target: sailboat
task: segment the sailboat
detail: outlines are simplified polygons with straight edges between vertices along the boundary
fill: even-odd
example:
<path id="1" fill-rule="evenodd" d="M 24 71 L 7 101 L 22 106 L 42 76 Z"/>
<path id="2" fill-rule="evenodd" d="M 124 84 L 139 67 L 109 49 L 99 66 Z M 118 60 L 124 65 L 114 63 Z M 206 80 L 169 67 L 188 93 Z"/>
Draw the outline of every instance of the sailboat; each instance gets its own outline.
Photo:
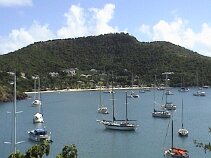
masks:
<path id="1" fill-rule="evenodd" d="M 97 111 L 99 112 L 97 113 L 105 114 L 109 114 L 108 109 L 106 106 L 102 105 L 102 98 L 101 89 L 101 85 L 100 88 L 100 103 Z"/>
<path id="2" fill-rule="evenodd" d="M 39 95 L 39 99 L 34 99 L 36 100 L 32 103 L 37 106 L 38 110 L 38 112 L 34 114 L 33 119 L 33 123 L 43 123 L 44 122 L 43 115 L 41 112 L 42 107 L 40 93 Z M 38 85 L 40 88 L 40 79 L 38 76 Z M 39 87 L 38 90 L 40 89 Z"/>
<path id="3" fill-rule="evenodd" d="M 182 128 L 178 130 L 179 137 L 180 136 L 188 136 L 188 132 L 189 134 L 188 130 L 183 127 L 183 97 L 182 100 Z"/>
<path id="4" fill-rule="evenodd" d="M 155 88 L 154 86 L 154 94 L 153 92 L 154 96 L 154 112 L 153 110 L 152 115 L 153 117 L 166 118 L 170 118 L 171 117 L 171 113 L 167 110 L 165 108 L 162 110 L 156 110 L 155 108 L 156 104 L 155 97 Z M 156 83 L 156 75 L 155 77 L 155 81 Z M 155 82 L 154 85 L 155 86 L 156 86 L 156 84 Z"/>
<path id="5" fill-rule="evenodd" d="M 40 94 L 40 80 L 39 76 L 37 76 L 35 77 L 34 86 L 34 92 L 35 90 L 34 101 L 32 103 L 33 106 L 36 106 L 41 105 Z M 38 78 L 38 89 L 36 88 L 37 84 L 36 81 Z"/>
<path id="6" fill-rule="evenodd" d="M 51 133 L 47 131 L 44 125 L 42 124 L 36 124 L 37 127 L 34 129 L 30 131 L 28 131 L 29 139 L 30 139 L 37 142 L 41 142 L 45 140 L 50 141 L 48 142 L 52 142 L 51 138 L 50 134 L 51 136 Z M 40 100 L 40 105 L 38 105 L 39 107 L 39 112 L 34 115 L 33 120 L 34 123 L 43 123 L 44 121 L 43 116 L 41 112 L 41 102 Z M 39 87 L 40 85 L 40 80 L 39 82 Z"/>
<path id="7" fill-rule="evenodd" d="M 14 117 L 14 123 L 13 121 L 14 125 L 13 136 L 13 141 L 11 142 L 3 142 L 6 144 L 13 144 L 14 152 L 15 155 L 17 152 L 16 145 L 24 142 L 25 141 L 21 141 L 17 142 L 17 135 L 16 137 L 17 133 L 16 130 L 17 132 L 16 125 L 16 114 L 23 112 L 21 111 L 17 112 L 16 109 L 16 97 L 17 99 L 16 90 L 16 75 L 17 74 L 13 73 L 14 77 L 14 83 L 11 84 L 14 84 L 14 107 L 13 111 Z"/>
<path id="8" fill-rule="evenodd" d="M 192 94 L 195 96 L 206 96 L 206 94 L 203 90 L 202 92 L 202 88 L 199 88 L 198 85 L 198 73 L 197 71 L 197 76 L 196 77 L 198 90 L 194 93 Z"/>
<path id="9" fill-rule="evenodd" d="M 172 116 L 171 126 L 172 124 L 171 138 L 172 136 L 171 142 L 172 140 L 172 145 L 170 149 L 164 151 L 164 156 L 167 158 L 189 158 L 189 155 L 187 150 L 179 148 L 174 147 L 173 130 L 174 130 L 173 125 L 173 118 Z"/>
<path id="10" fill-rule="evenodd" d="M 116 120 L 114 114 L 114 94 L 112 93 L 113 110 L 113 117 L 112 121 L 104 120 L 103 120 L 99 122 L 104 125 L 107 129 L 117 130 L 124 131 L 133 131 L 137 128 L 137 124 L 136 123 L 132 123 L 134 122 L 137 121 L 135 120 L 128 120 L 127 113 L 127 91 L 126 94 L 126 105 L 125 103 L 126 107 L 125 105 L 126 109 L 125 108 L 126 112 L 125 120 Z M 134 121 L 132 122 L 131 121 L 132 121 Z"/>
<path id="11" fill-rule="evenodd" d="M 137 94 L 132 90 L 131 89 L 131 93 L 126 97 L 133 98 L 139 98 L 139 94 Z M 132 88 L 133 90 L 134 84 L 133 86 L 134 81 L 133 72 L 132 75 Z"/>
<path id="12" fill-rule="evenodd" d="M 170 101 L 169 103 L 167 99 L 169 94 L 168 91 L 169 91 L 167 87 L 168 83 L 167 85 L 168 80 L 171 80 L 169 79 L 168 79 L 168 75 L 173 74 L 175 73 L 171 72 L 164 72 L 166 73 L 161 73 L 164 74 L 166 76 L 165 81 L 165 85 L 166 89 L 165 87 L 166 102 L 163 106 L 162 104 L 161 107 L 166 109 L 169 110 L 176 110 L 176 105 L 171 102 Z"/>
<path id="13" fill-rule="evenodd" d="M 189 90 L 189 88 L 185 87 L 184 84 L 184 79 L 185 78 L 181 77 L 181 86 L 179 90 L 177 91 L 182 92 L 188 92 Z"/>

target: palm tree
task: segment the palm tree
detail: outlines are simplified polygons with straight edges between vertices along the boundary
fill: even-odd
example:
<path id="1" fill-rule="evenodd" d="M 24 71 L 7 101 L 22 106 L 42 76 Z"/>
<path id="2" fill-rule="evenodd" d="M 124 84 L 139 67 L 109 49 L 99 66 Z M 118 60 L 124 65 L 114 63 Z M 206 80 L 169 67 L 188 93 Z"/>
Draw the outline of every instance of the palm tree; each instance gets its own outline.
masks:
<path id="1" fill-rule="evenodd" d="M 72 144 L 70 145 L 65 145 L 63 149 L 62 148 L 62 153 L 58 154 L 56 158 L 77 158 L 77 149 L 75 145 L 76 144 Z"/>

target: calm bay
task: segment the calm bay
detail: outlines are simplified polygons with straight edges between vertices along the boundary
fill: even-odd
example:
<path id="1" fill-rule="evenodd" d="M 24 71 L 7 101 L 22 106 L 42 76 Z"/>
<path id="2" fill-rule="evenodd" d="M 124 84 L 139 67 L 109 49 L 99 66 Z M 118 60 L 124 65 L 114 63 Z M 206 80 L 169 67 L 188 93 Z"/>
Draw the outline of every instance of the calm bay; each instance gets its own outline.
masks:
<path id="1" fill-rule="evenodd" d="M 131 157 L 132 158 L 163 158 L 164 149 L 171 148 L 171 135 L 170 128 L 168 129 L 169 119 L 153 118 L 152 115 L 154 98 L 153 91 L 141 93 L 137 90 L 133 90 L 141 96 L 138 98 L 128 98 L 128 119 L 137 119 L 139 126 L 136 131 L 118 131 L 108 130 L 102 125 L 95 121 L 99 119 L 112 119 L 112 107 L 111 94 L 102 93 L 102 103 L 108 107 L 110 114 L 106 115 L 97 113 L 97 109 L 99 104 L 99 91 L 64 92 L 42 93 L 42 106 L 44 118 L 44 124 L 47 130 L 51 132 L 51 136 L 53 141 L 49 157 L 54 158 L 57 154 L 61 152 L 64 145 L 75 144 L 78 150 L 78 158 L 115 158 L 113 157 L 125 158 Z M 208 127 L 211 127 L 210 119 L 211 113 L 211 89 L 204 89 L 206 93 L 205 97 L 192 96 L 196 89 L 192 87 L 189 92 L 180 93 L 177 88 L 172 88 L 173 95 L 169 96 L 168 100 L 171 101 L 177 105 L 177 110 L 173 112 L 174 124 L 174 142 L 175 146 L 187 149 L 191 158 L 207 158 L 211 157 L 211 152 L 205 153 L 203 149 L 196 147 L 194 140 L 207 143 L 211 140 L 211 133 L 208 132 Z M 33 123 L 32 117 L 37 111 L 37 107 L 31 107 L 32 99 L 17 101 L 17 111 L 24 111 L 17 115 L 17 141 L 26 141 L 17 145 L 18 150 L 24 153 L 29 148 L 36 143 L 29 140 L 27 131 L 36 127 Z M 13 103 L 0 103 L 0 110 L 1 114 L 0 117 L 0 157 L 5 158 L 13 151 L 12 146 L 8 144 L 4 144 L 5 141 L 11 141 L 13 127 L 12 118 L 12 114 L 8 114 L 7 111 L 12 111 L 13 107 Z M 117 119 L 124 119 L 125 115 L 125 90 L 115 90 L 115 114 Z M 181 125 L 182 96 L 184 103 L 184 127 L 189 130 L 189 136 L 184 138 L 179 137 L 177 132 Z M 163 96 L 163 91 L 156 91 L 156 102 L 161 103 L 165 103 L 165 96 Z M 34 94 L 30 94 L 32 98 Z"/>

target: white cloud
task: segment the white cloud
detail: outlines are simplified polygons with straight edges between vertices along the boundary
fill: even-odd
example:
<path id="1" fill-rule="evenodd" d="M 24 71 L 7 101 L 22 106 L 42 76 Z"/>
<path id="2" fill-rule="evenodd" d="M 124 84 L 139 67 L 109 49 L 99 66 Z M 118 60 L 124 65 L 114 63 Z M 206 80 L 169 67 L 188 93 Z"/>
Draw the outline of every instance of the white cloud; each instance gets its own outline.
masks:
<path id="1" fill-rule="evenodd" d="M 0 0 L 0 6 L 10 7 L 13 6 L 27 6 L 32 5 L 32 0 Z"/>
<path id="2" fill-rule="evenodd" d="M 180 18 L 176 18 L 173 22 L 169 22 L 162 20 L 161 19 L 158 23 L 153 26 L 142 25 L 140 28 L 140 32 L 143 34 L 147 35 L 150 40 L 155 41 L 168 41 L 173 43 L 187 48 L 207 56 L 211 56 L 211 26 L 210 26 L 206 23 L 202 24 L 200 32 L 195 32 L 189 27 L 188 26 L 188 21 L 186 21 Z"/>
<path id="3" fill-rule="evenodd" d="M 5 38 L 1 37 L 0 40 L 1 45 L 0 46 L 0 53 L 4 54 L 21 48 L 30 44 L 37 41 L 43 41 L 51 39 L 49 38 L 54 38 L 54 36 L 52 32 L 48 29 L 48 25 L 41 25 L 37 22 L 35 21 L 30 28 L 27 29 L 25 28 L 16 29 L 12 30 L 10 34 L 6 37 Z"/>
<path id="4" fill-rule="evenodd" d="M 107 4 L 101 9 L 94 8 L 86 9 L 82 8 L 78 5 L 72 5 L 68 11 L 64 16 L 66 21 L 65 26 L 63 26 L 55 32 L 53 32 L 49 29 L 48 25 L 42 25 L 37 22 L 33 22 L 33 24 L 28 28 L 21 28 L 12 30 L 7 37 L 0 37 L 0 54 L 3 54 L 14 51 L 37 41 L 42 41 L 49 40 L 57 38 L 71 38 L 78 37 L 108 33 L 118 32 L 117 27 L 112 27 L 109 23 L 113 17 L 115 6 L 112 4 Z"/>
<path id="5" fill-rule="evenodd" d="M 87 10 L 86 10 L 82 8 L 78 5 L 72 5 L 67 13 L 65 13 L 65 17 L 67 22 L 65 26 L 58 30 L 57 34 L 59 38 L 66 38 L 84 36 L 93 35 L 97 35 L 107 33 L 117 32 L 118 31 L 117 27 L 113 27 L 108 24 L 112 18 L 115 7 L 113 4 L 106 4 L 103 9 L 91 8 Z"/>

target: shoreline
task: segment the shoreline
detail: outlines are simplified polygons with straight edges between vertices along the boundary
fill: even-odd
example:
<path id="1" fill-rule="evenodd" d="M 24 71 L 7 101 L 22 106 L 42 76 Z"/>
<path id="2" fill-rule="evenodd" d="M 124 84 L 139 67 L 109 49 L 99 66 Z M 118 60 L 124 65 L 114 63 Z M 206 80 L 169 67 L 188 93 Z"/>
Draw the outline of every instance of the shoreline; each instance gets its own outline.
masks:
<path id="1" fill-rule="evenodd" d="M 52 90 L 40 91 L 40 93 L 48 93 L 63 92 L 75 92 L 90 91 L 99 91 L 100 89 L 100 88 L 96 88 L 94 89 L 68 89 L 56 90 Z M 151 88 L 153 87 L 127 87 L 123 88 L 121 87 L 119 88 L 112 88 L 115 90 L 132 90 L 132 89 L 136 90 L 140 90 L 146 88 L 152 89 Z M 111 91 L 113 89 L 111 88 L 101 88 L 101 92 L 102 91 L 109 91 L 107 90 Z M 36 93 L 38 92 L 25 92 L 25 94 L 31 94 Z"/>

